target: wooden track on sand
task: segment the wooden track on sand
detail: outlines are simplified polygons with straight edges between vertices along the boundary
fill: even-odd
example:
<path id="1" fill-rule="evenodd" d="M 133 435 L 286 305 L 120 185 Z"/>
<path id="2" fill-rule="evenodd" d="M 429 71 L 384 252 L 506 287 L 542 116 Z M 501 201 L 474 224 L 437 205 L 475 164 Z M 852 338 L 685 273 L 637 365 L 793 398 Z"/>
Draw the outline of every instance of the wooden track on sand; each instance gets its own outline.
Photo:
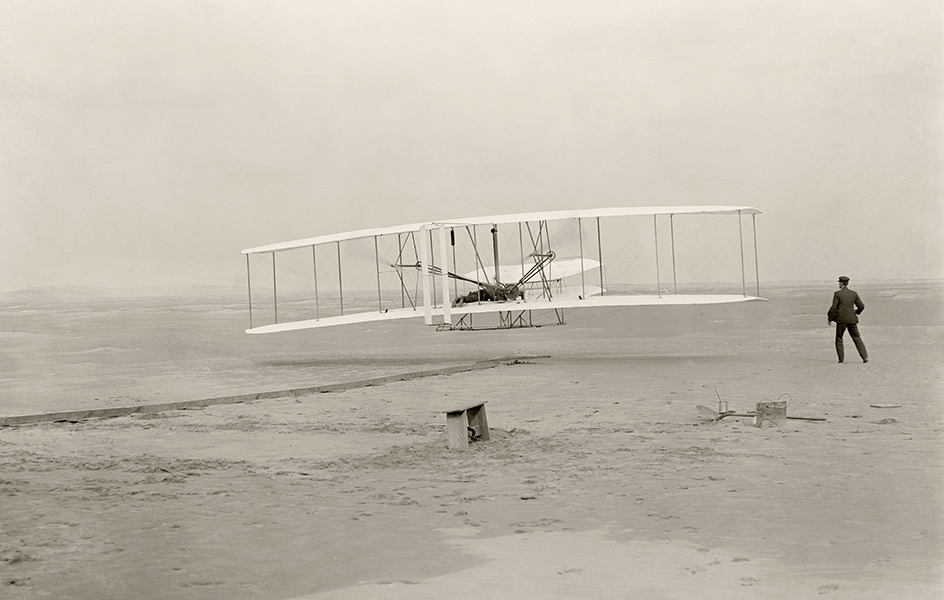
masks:
<path id="1" fill-rule="evenodd" d="M 182 401 L 142 405 L 79 410 L 0 417 L 0 427 L 31 424 L 45 422 L 76 422 L 88 419 L 98 419 L 175 410 L 197 409 L 213 405 L 236 404 L 259 400 L 343 391 L 358 388 L 385 385 L 394 382 L 487 369 L 495 367 L 503 363 L 545 357 L 533 356 L 515 356 L 487 359 L 468 364 L 455 365 L 420 371 L 396 374 L 360 380 L 287 389 Z"/>

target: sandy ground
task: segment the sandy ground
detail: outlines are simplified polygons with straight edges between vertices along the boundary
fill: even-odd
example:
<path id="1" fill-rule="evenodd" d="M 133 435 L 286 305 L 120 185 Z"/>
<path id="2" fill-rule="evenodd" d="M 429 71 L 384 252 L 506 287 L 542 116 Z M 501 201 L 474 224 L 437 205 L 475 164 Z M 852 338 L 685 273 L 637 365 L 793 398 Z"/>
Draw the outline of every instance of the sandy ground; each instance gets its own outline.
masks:
<path id="1" fill-rule="evenodd" d="M 944 369 L 942 285 L 893 283 L 857 288 L 868 305 L 861 328 L 872 359 L 862 365 L 847 342 L 847 364 L 837 365 L 825 316 L 832 287 L 778 286 L 766 291 L 770 303 L 663 310 L 640 309 L 568 314 L 568 325 L 507 332 L 435 332 L 412 322 L 264 337 L 243 335 L 244 315 L 237 303 L 165 299 L 72 303 L 7 298 L 0 306 L 1 415 L 178 400 L 350 380 L 502 356 L 520 356 L 493 369 L 323 394 L 110 419 L 0 428 L 0 598 L 271 598 L 344 599 L 441 598 L 458 594 L 490 598 L 932 598 L 944 597 Z M 717 406 L 717 393 L 739 411 L 783 396 L 791 416 L 826 417 L 826 422 L 789 421 L 783 430 L 702 418 L 695 405 Z M 473 398 L 486 400 L 492 438 L 461 452 L 447 450 L 443 410 Z"/>

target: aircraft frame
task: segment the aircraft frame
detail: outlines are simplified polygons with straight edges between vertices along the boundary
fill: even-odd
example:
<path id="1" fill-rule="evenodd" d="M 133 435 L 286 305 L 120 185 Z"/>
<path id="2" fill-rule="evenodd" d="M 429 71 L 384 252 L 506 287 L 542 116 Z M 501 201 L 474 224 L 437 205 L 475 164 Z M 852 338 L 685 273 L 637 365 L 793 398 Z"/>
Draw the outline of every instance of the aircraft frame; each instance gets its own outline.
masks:
<path id="1" fill-rule="evenodd" d="M 598 307 L 671 306 L 761 301 L 755 216 L 761 211 L 748 206 L 666 206 L 535 212 L 426 222 L 326 235 L 245 249 L 250 322 L 248 333 L 267 333 L 406 318 L 424 318 L 424 323 L 442 329 L 472 329 L 473 316 L 498 313 L 497 328 L 505 329 L 534 326 L 532 311 L 549 311 L 558 325 L 564 322 L 564 309 Z M 683 243 L 676 239 L 682 219 L 734 219 L 736 226 L 727 223 L 720 240 L 693 242 L 687 260 L 697 263 L 688 273 L 697 277 L 708 270 L 713 259 L 740 264 L 724 268 L 738 282 L 741 292 L 679 293 L 680 253 Z M 310 276 L 304 277 L 303 289 L 288 293 L 281 301 L 284 311 L 280 320 L 279 260 L 290 253 L 310 252 Z M 254 295 L 252 257 L 270 254 L 272 301 Z M 271 306 L 272 322 L 257 326 L 259 305 Z M 685 225 L 686 242 L 714 225 Z M 753 254 L 745 253 L 745 217 L 749 217 Z M 748 295 L 747 264 L 754 266 L 754 295 Z M 615 270 L 624 275 L 640 274 L 649 282 L 636 282 L 614 275 Z M 282 269 L 299 277 L 304 268 L 285 264 Z M 706 291 L 693 280 L 688 291 Z M 514 257 L 514 261 L 502 260 L 500 249 Z M 460 262 L 469 270 L 460 274 Z M 488 227 L 490 236 L 478 231 Z"/>

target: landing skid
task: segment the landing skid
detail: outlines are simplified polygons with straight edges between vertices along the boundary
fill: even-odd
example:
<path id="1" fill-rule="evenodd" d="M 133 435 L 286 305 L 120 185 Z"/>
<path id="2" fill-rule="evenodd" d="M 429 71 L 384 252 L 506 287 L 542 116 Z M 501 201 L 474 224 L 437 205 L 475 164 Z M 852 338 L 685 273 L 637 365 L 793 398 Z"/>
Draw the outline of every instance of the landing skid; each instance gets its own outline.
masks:
<path id="1" fill-rule="evenodd" d="M 523 311 L 504 311 L 498 312 L 499 322 L 498 326 L 490 325 L 473 326 L 473 313 L 465 313 L 457 322 L 451 325 L 444 323 L 437 326 L 437 331 L 452 330 L 472 331 L 477 330 L 494 330 L 542 327 L 544 324 L 535 324 L 532 319 L 532 310 Z M 565 324 L 563 309 L 554 309 L 556 322 L 548 325 L 561 325 Z"/>

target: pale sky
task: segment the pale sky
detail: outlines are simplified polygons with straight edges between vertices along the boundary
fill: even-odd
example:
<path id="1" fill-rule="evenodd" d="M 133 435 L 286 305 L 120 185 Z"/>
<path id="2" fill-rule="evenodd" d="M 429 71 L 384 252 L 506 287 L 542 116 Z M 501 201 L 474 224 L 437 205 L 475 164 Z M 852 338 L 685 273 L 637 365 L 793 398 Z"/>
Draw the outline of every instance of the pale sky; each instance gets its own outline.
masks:
<path id="1" fill-rule="evenodd" d="M 0 292 L 40 286 L 120 287 L 201 283 L 241 285 L 245 279 L 242 248 L 353 229 L 514 212 L 617 206 L 725 204 L 757 206 L 761 281 L 833 281 L 842 273 L 857 281 L 944 277 L 944 54 L 940 0 L 801 0 L 472 1 L 84 0 L 9 0 L 0 5 Z"/>

